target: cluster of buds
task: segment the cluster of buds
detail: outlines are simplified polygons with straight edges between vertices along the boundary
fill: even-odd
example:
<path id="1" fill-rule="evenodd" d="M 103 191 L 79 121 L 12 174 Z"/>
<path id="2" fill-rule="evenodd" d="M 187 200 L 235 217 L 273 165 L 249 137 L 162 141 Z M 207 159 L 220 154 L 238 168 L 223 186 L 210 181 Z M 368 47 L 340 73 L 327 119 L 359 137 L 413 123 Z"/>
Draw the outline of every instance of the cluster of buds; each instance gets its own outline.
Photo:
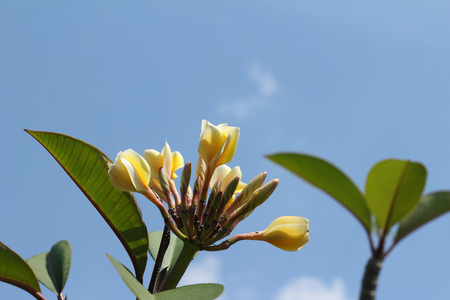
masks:
<path id="1" fill-rule="evenodd" d="M 199 249 L 212 251 L 225 249 L 239 240 L 261 240 L 266 241 L 284 250 L 295 251 L 304 246 L 309 240 L 309 224 L 307 219 L 300 217 L 279 217 L 265 231 L 236 235 L 217 245 L 215 243 L 229 235 L 236 225 L 248 216 L 272 194 L 278 184 L 278 178 L 264 184 L 266 172 L 259 174 L 247 184 L 241 182 L 242 173 L 239 167 L 231 168 L 226 165 L 233 159 L 241 129 L 226 124 L 214 125 L 203 119 L 198 151 L 199 155 L 196 167 L 196 176 L 192 189 L 190 185 L 191 177 L 191 162 L 185 163 L 179 151 L 172 152 L 167 142 L 161 152 L 154 150 L 145 150 L 142 156 L 130 149 L 118 154 L 114 163 L 110 165 L 109 177 L 112 184 L 117 190 L 141 193 L 159 208 L 166 224 L 177 237 L 194 245 Z M 177 176 L 174 172 L 184 166 L 180 179 L 180 192 L 178 192 L 174 180 Z"/>

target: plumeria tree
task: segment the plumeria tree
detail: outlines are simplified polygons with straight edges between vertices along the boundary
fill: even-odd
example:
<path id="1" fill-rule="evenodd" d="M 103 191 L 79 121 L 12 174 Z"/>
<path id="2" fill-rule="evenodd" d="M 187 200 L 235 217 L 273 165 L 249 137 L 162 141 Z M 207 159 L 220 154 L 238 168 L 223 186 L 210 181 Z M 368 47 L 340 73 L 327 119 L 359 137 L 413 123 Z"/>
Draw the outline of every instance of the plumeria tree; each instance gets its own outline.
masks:
<path id="1" fill-rule="evenodd" d="M 278 184 L 278 178 L 265 183 L 266 173 L 262 172 L 246 184 L 241 181 L 242 174 L 239 167 L 232 168 L 227 165 L 233 158 L 239 138 L 240 129 L 226 124 L 214 125 L 203 119 L 198 150 L 199 155 L 193 177 L 191 162 L 185 163 L 182 155 L 176 151 L 172 151 L 167 141 L 161 152 L 152 149 L 143 151 L 142 155 L 130 149 L 118 153 L 114 162 L 92 145 L 64 134 L 27 130 L 57 161 L 86 196 L 114 232 L 128 253 L 134 269 L 134 274 L 112 256 L 106 255 L 137 299 L 215 299 L 223 292 L 223 286 L 216 284 L 200 284 L 177 288 L 179 282 L 191 262 L 200 251 L 223 251 L 240 240 L 261 240 L 287 251 L 297 251 L 309 241 L 309 222 L 305 217 L 285 216 L 275 219 L 265 230 L 229 236 L 237 225 L 268 199 Z M 55 293 L 58 299 L 63 299 L 63 289 L 69 273 L 72 254 L 70 245 L 66 240 L 55 244 L 49 252 L 39 254 L 25 261 L 5 245 L 0 243 L 0 279 L 25 290 L 38 299 L 44 299 L 38 281 Z M 140 193 L 159 209 L 165 229 L 161 232 L 148 232 L 141 211 L 133 193 Z M 148 252 L 155 261 L 150 282 L 144 286 L 143 277 L 147 264 Z M 175 172 L 182 168 L 177 189 L 177 176 Z"/>
<path id="2" fill-rule="evenodd" d="M 450 210 L 450 191 L 440 191 L 423 195 L 427 174 L 425 167 L 420 163 L 407 160 L 389 159 L 376 163 L 368 173 L 364 193 L 360 190 L 346 174 L 330 163 L 320 158 L 300 153 L 278 153 L 267 157 L 271 160 L 289 170 L 296 175 L 330 195 L 352 213 L 362 225 L 367 235 L 371 251 L 371 256 L 366 265 L 361 285 L 360 300 L 375 300 L 378 277 L 381 270 L 383 261 L 396 245 L 409 234 L 425 224 Z M 395 229 L 394 235 L 389 234 Z"/>

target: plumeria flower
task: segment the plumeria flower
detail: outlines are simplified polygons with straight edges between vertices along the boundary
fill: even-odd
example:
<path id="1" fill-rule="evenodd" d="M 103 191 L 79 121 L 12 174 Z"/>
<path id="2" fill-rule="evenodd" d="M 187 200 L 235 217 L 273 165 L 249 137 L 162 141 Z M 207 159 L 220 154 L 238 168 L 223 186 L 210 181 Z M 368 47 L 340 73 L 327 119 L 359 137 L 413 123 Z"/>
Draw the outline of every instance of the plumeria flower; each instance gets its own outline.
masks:
<path id="1" fill-rule="evenodd" d="M 142 156 L 131 149 L 129 149 L 123 152 L 119 152 L 113 164 L 109 164 L 108 176 L 113 187 L 121 191 L 127 191 L 144 193 L 149 189 L 148 185 L 151 175 L 151 171 L 149 166 Z"/>
<path id="2" fill-rule="evenodd" d="M 157 192 L 160 196 L 164 195 L 160 184 L 159 175 L 159 169 L 163 168 L 170 180 L 174 180 L 177 176 L 174 172 L 184 166 L 184 160 L 180 152 L 176 151 L 172 152 L 170 147 L 168 143 L 166 142 L 164 147 L 161 152 L 159 152 L 153 149 L 145 150 L 143 154 L 144 159 L 145 159 L 150 167 L 151 171 L 151 177 L 149 182 L 149 186 Z"/>
<path id="3" fill-rule="evenodd" d="M 108 175 L 113 186 L 120 191 L 140 192 L 156 205 L 160 211 L 165 223 L 175 235 L 195 250 L 206 250 L 210 251 L 223 250 L 240 240 L 261 240 L 287 251 L 297 251 L 309 241 L 309 222 L 306 218 L 285 216 L 278 218 L 263 231 L 236 235 L 219 244 L 215 244 L 229 235 L 237 225 L 268 199 L 278 185 L 279 179 L 274 179 L 264 184 L 266 172 L 260 173 L 247 184 L 241 182 L 242 173 L 240 167 L 229 168 L 226 164 L 233 158 L 241 129 L 224 124 L 214 125 L 203 119 L 198 153 L 199 157 L 193 187 L 189 186 L 191 179 L 191 163 L 189 162 L 184 166 L 180 180 L 180 192 L 178 192 L 174 180 L 177 176 L 174 172 L 183 166 L 184 160 L 180 153 L 176 151 L 172 152 L 167 142 L 161 152 L 152 149 L 144 151 L 143 156 L 130 149 L 118 154 L 114 163 L 110 165 Z"/>
<path id="4" fill-rule="evenodd" d="M 234 167 L 232 170 L 229 166 L 225 165 L 221 165 L 216 168 L 211 178 L 210 185 L 211 189 L 219 180 L 221 180 L 220 191 L 224 191 L 231 181 L 236 178 L 236 177 L 240 179 L 242 177 L 242 173 L 241 172 L 240 167 Z M 234 195 L 238 194 L 239 193 L 243 190 L 246 185 L 246 184 L 241 181 L 239 181 L 238 185 L 234 193 Z"/>
<path id="5" fill-rule="evenodd" d="M 225 240 L 239 223 L 246 218 L 269 198 L 279 183 L 278 178 L 265 183 L 267 172 L 262 172 L 246 184 L 241 181 L 242 174 L 240 167 L 230 168 L 227 164 L 233 159 L 241 129 L 224 124 L 214 125 L 203 119 L 198 150 L 198 158 L 193 186 L 191 188 L 191 162 L 186 163 L 180 177 L 180 188 L 178 193 L 174 180 L 177 176 L 174 172 L 183 166 L 184 160 L 179 151 L 172 152 L 167 142 L 161 152 L 152 149 L 144 151 L 143 156 L 130 149 L 118 154 L 114 163 L 109 165 L 108 175 L 112 186 L 121 191 L 137 192 L 141 193 L 157 206 L 167 227 L 183 242 L 183 247 L 174 265 L 163 278 L 159 286 L 153 286 L 154 290 L 161 291 L 175 288 L 195 255 L 199 250 L 213 251 L 224 250 L 240 240 L 256 240 L 265 241 L 281 249 L 288 251 L 297 251 L 309 241 L 309 221 L 303 217 L 286 216 L 278 218 L 263 231 L 236 235 Z M 161 241 L 161 246 L 170 241 L 170 234 Z"/>
<path id="6" fill-rule="evenodd" d="M 156 205 L 164 219 L 167 226 L 182 239 L 183 235 L 179 231 L 163 204 L 155 195 L 149 187 L 149 183 L 151 176 L 151 168 L 144 158 L 132 149 L 129 149 L 123 152 L 119 152 L 114 163 L 109 164 L 108 176 L 112 186 L 116 189 L 122 191 L 143 193 L 142 194 L 146 197 L 154 204 Z"/>
<path id="7" fill-rule="evenodd" d="M 228 126 L 226 123 L 217 125 L 212 124 L 206 120 L 202 120 L 200 140 L 198 152 L 200 156 L 204 161 L 207 167 L 211 170 L 220 165 L 225 164 L 231 161 L 235 153 L 240 133 L 240 128 Z"/>

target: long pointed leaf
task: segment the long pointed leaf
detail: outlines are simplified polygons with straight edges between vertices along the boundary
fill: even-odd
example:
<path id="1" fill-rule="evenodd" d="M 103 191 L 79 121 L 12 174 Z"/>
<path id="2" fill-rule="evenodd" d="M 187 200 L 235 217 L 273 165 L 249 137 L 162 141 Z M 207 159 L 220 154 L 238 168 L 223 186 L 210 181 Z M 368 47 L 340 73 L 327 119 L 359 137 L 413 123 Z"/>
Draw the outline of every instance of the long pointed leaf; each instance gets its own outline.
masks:
<path id="1" fill-rule="evenodd" d="M 219 284 L 198 284 L 185 286 L 170 290 L 158 293 L 153 295 L 140 283 L 136 279 L 126 267 L 109 254 L 106 254 L 108 258 L 132 292 L 134 293 L 139 300 L 213 300 L 220 296 L 224 292 L 224 287 Z"/>
<path id="2" fill-rule="evenodd" d="M 35 275 L 29 265 L 16 253 L 0 241 L 0 281 L 6 282 L 22 289 L 28 292 L 33 295 L 41 292 L 39 284 L 37 279 Z"/>
<path id="3" fill-rule="evenodd" d="M 408 214 L 417 204 L 425 187 L 426 175 L 426 169 L 422 164 L 404 160 L 390 159 L 379 162 L 375 165 L 368 174 L 366 184 L 366 200 L 369 207 L 374 216 L 378 226 L 386 231 Z"/>
<path id="4" fill-rule="evenodd" d="M 52 155 L 86 196 L 108 224 L 119 239 L 130 257 L 136 273 L 136 276 L 141 282 L 147 261 L 148 238 L 146 226 L 142 219 L 141 213 L 136 201 L 132 193 L 119 191 L 113 188 L 108 177 L 108 165 L 111 161 L 108 157 L 99 150 L 91 145 L 82 141 L 66 135 L 48 132 L 25 130 L 31 135 Z"/>
<path id="5" fill-rule="evenodd" d="M 126 267 L 109 254 L 106 254 L 108 258 L 124 281 L 129 288 L 135 295 L 139 300 L 153 300 L 155 299 L 153 295 L 140 283 Z"/>
<path id="6" fill-rule="evenodd" d="M 415 230 L 432 220 L 440 216 L 445 213 L 450 211 L 450 191 L 442 191 L 423 196 L 420 200 L 418 204 L 409 215 L 408 215 L 400 221 L 398 229 L 394 238 L 394 243 L 398 243 L 402 239 L 410 233 Z"/>
<path id="7" fill-rule="evenodd" d="M 50 251 L 39 254 L 32 257 L 27 260 L 28 263 L 36 275 L 39 281 L 56 294 L 58 295 L 62 292 L 68 277 L 70 270 L 72 254 L 72 250 L 69 241 L 60 241 L 53 246 Z"/>
<path id="8" fill-rule="evenodd" d="M 280 153 L 266 156 L 271 160 L 287 169 L 311 184 L 322 190 L 334 198 L 356 216 L 367 231 L 370 232 L 371 224 L 370 212 L 368 208 L 363 195 L 349 177 L 333 165 L 322 159 L 305 154 L 295 153 Z"/>
<path id="9" fill-rule="evenodd" d="M 154 295 L 156 300 L 173 300 L 177 299 L 182 300 L 211 300 L 216 299 L 222 294 L 224 290 L 224 286 L 219 284 L 208 283 L 206 284 L 197 284 L 184 286 L 174 289 L 158 293 Z"/>

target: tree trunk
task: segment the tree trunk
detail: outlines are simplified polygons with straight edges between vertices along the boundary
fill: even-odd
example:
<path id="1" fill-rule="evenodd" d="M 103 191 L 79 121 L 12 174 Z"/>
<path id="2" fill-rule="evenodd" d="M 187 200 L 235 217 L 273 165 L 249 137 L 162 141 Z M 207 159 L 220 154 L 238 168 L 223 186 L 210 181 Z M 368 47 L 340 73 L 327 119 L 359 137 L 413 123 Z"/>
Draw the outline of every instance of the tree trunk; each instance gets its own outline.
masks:
<path id="1" fill-rule="evenodd" d="M 375 300 L 376 296 L 376 291 L 378 280 L 379 273 L 382 266 L 382 262 L 383 258 L 380 257 L 376 254 L 374 254 L 367 263 L 362 283 L 361 291 L 359 300 Z"/>

